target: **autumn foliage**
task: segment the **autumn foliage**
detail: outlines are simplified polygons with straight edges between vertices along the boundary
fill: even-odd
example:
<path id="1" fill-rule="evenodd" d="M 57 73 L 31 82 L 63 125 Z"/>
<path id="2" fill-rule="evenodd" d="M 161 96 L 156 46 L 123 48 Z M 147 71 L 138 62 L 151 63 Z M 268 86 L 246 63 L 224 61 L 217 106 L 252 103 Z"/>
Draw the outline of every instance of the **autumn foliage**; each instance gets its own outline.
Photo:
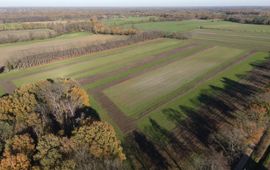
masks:
<path id="1" fill-rule="evenodd" d="M 12 170 L 43 169 L 77 169 L 85 163 L 90 161 L 81 162 L 77 155 L 84 149 L 84 155 L 89 160 L 97 160 L 92 167 L 103 167 L 103 160 L 108 160 L 122 162 L 125 158 L 121 145 L 112 126 L 105 122 L 100 121 L 97 117 L 96 113 L 91 109 L 87 93 L 75 82 L 69 79 L 58 79 L 42 81 L 32 84 L 26 85 L 18 89 L 11 95 L 3 96 L 0 100 L 0 170 L 4 170 L 8 169 Z"/>
<path id="2" fill-rule="evenodd" d="M 95 18 L 91 18 L 90 22 L 92 27 L 92 30 L 90 30 L 94 33 L 106 34 L 121 35 L 133 35 L 139 32 L 138 31 L 138 30 L 131 28 L 126 29 L 121 27 L 114 27 L 108 26 L 104 24 L 101 22 L 100 22 Z"/>

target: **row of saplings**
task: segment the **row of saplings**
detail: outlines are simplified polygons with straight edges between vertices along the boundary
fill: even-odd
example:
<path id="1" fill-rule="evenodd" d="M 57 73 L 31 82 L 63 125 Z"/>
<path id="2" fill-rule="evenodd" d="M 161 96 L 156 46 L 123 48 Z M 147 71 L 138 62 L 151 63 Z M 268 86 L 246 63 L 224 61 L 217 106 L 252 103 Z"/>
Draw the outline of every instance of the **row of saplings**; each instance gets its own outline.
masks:
<path id="1" fill-rule="evenodd" d="M 2 69 L 2 73 L 4 71 L 8 71 L 30 67 L 44 64 L 49 63 L 53 61 L 65 58 L 70 58 L 83 55 L 101 51 L 129 45 L 136 43 L 154 39 L 161 38 L 184 39 L 188 39 L 190 35 L 189 34 L 175 33 L 169 33 L 157 31 L 151 31 L 147 32 L 141 32 L 131 36 L 127 37 L 126 39 L 110 41 L 99 44 L 93 44 L 87 45 L 83 47 L 77 47 L 60 50 L 53 51 L 49 52 L 42 52 L 38 54 L 31 54 L 23 56 L 15 57 L 12 58 L 7 61 Z M 0 67 L 0 71 L 1 73 L 1 69 Z"/>
<path id="2" fill-rule="evenodd" d="M 11 95 L 7 95 L 0 98 L 0 170 L 10 169 L 15 170 L 40 169 L 115 169 L 120 167 L 125 157 L 121 147 L 120 143 L 112 126 L 105 122 L 99 120 L 98 115 L 90 108 L 89 99 L 86 92 L 79 87 L 75 82 L 69 79 L 44 80 L 34 84 L 26 85 L 17 90 Z"/>

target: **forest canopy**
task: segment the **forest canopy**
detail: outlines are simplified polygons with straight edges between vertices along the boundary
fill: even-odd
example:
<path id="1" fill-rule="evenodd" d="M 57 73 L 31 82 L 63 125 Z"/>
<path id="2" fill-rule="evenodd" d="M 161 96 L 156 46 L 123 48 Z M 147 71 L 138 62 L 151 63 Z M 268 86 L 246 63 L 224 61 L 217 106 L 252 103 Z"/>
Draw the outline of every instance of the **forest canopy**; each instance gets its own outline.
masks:
<path id="1" fill-rule="evenodd" d="M 89 98 L 87 94 L 77 83 L 70 79 L 61 79 L 49 80 L 26 85 L 16 90 L 10 95 L 6 95 L 0 98 L 0 169 L 15 169 L 19 170 L 30 169 L 84 169 L 84 167 L 92 167 L 99 168 L 120 166 L 125 157 L 120 142 L 117 138 L 113 127 L 109 124 L 100 120 L 97 113 L 90 107 Z"/>

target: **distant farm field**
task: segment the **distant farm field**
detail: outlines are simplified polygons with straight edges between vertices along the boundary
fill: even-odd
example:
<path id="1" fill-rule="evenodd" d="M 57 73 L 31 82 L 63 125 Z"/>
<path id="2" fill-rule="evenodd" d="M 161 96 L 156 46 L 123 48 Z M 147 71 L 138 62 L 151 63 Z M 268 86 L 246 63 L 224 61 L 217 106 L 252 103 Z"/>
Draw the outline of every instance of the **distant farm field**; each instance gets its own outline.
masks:
<path id="1" fill-rule="evenodd" d="M 225 46 L 236 47 L 240 48 L 255 49 L 259 51 L 269 51 L 270 43 L 270 34 L 262 33 L 250 33 L 242 32 L 240 33 L 231 31 L 217 30 L 212 30 L 204 29 L 202 30 L 197 30 L 193 31 L 193 39 L 197 42 L 204 43 L 217 44 L 221 44 Z"/>
<path id="2" fill-rule="evenodd" d="M 156 22 L 140 23 L 131 25 L 129 24 L 125 25 L 125 27 L 130 27 L 132 26 L 138 29 L 145 30 L 156 30 L 170 32 L 185 32 L 194 30 L 199 29 L 213 29 L 229 31 L 243 32 L 256 33 L 269 33 L 270 31 L 270 30 L 269 26 L 265 25 L 244 24 L 235 23 L 226 21 L 216 20 L 187 20 L 183 21 L 176 21 Z"/>
<path id="3" fill-rule="evenodd" d="M 133 26 L 138 29 L 151 31 L 152 30 L 156 30 L 170 32 L 183 32 L 190 31 L 195 29 L 199 29 L 202 26 L 206 26 L 219 24 L 221 21 L 201 20 L 189 20 L 185 21 L 175 21 L 157 22 L 153 22 L 134 24 Z M 133 25 L 125 25 L 125 27 L 130 27 Z"/>

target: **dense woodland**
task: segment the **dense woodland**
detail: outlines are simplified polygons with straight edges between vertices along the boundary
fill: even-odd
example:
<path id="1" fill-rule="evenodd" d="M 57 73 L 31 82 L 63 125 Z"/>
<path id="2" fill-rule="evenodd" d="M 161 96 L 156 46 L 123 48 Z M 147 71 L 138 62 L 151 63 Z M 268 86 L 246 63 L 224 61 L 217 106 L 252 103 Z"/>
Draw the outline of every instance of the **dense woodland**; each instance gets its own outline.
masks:
<path id="1" fill-rule="evenodd" d="M 91 107 L 87 93 L 79 87 L 77 83 L 69 79 L 58 79 L 42 81 L 32 84 L 26 85 L 16 90 L 13 94 L 0 97 L 0 169 L 5 170 L 9 169 L 16 170 L 41 169 L 114 169 L 122 166 L 122 161 L 126 159 L 119 141 L 113 128 L 110 124 L 99 120 L 99 116 Z"/>

